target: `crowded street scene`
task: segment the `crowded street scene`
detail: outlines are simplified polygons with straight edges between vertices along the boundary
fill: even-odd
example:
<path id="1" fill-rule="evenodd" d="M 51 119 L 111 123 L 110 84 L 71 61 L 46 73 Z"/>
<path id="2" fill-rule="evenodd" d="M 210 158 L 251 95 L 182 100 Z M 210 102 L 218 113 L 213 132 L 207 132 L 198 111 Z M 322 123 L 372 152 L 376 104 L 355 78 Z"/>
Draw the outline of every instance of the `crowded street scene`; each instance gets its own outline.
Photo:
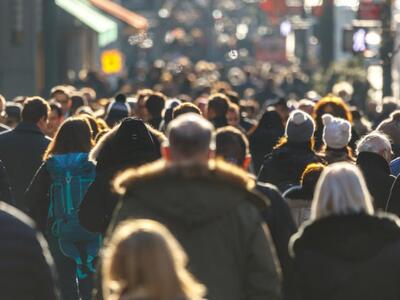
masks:
<path id="1" fill-rule="evenodd" d="M 0 299 L 10 300 L 400 300 L 400 32 L 400 0 L 0 0 Z"/>

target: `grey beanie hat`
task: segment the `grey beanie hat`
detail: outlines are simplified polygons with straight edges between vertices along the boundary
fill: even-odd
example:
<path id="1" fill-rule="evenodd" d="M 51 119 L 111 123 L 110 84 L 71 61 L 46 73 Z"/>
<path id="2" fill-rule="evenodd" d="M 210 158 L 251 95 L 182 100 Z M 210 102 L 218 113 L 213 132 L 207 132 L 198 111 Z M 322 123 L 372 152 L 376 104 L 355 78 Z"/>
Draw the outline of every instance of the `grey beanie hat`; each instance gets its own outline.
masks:
<path id="1" fill-rule="evenodd" d="M 287 137 L 289 142 L 300 143 L 304 143 L 310 141 L 314 133 L 315 125 L 314 121 L 310 115 L 300 110 L 296 110 L 291 113 L 287 122 L 286 127 L 285 133 Z"/>

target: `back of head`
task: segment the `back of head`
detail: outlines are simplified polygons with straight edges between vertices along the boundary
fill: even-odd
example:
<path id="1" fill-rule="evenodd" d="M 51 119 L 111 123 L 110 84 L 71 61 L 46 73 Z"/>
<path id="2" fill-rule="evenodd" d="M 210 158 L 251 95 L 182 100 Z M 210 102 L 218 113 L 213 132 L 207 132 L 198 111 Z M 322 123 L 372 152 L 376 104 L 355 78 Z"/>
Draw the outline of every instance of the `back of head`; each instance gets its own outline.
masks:
<path id="1" fill-rule="evenodd" d="M 167 97 L 163 94 L 159 92 L 153 92 L 151 95 L 146 98 L 145 106 L 148 111 L 153 118 L 160 117 L 161 117 L 163 111 L 167 101 Z"/>
<path id="2" fill-rule="evenodd" d="M 363 176 L 361 172 L 356 166 L 349 163 L 337 163 L 329 166 L 324 170 L 316 186 L 312 207 L 312 219 L 317 219 L 330 216 L 331 215 L 346 215 L 356 213 L 362 213 L 373 214 L 374 210 L 373 209 L 372 200 L 367 187 Z"/>
<path id="3" fill-rule="evenodd" d="M 392 160 L 391 159 L 391 154 L 392 150 L 390 141 L 388 137 L 384 134 L 378 131 L 374 131 L 363 137 L 357 142 L 357 147 L 356 151 L 358 155 L 363 152 L 369 152 L 374 153 L 380 155 L 388 161 Z"/>
<path id="4" fill-rule="evenodd" d="M 183 160 L 191 160 L 195 159 L 199 156 L 203 156 L 208 154 L 210 149 L 215 149 L 215 141 L 213 135 L 214 128 L 212 124 L 199 115 L 190 113 L 181 116 L 171 122 L 168 127 L 167 132 L 167 136 L 169 143 L 171 154 Z"/>
<path id="5" fill-rule="evenodd" d="M 218 117 L 225 117 L 226 114 L 229 108 L 230 101 L 228 97 L 225 95 L 221 93 L 216 93 L 218 94 L 214 94 L 209 97 L 208 106 L 209 115 L 213 117 L 213 118 Z"/>
<path id="6" fill-rule="evenodd" d="M 103 292 L 108 300 L 111 292 L 118 299 L 132 299 L 141 291 L 147 299 L 168 300 L 181 298 L 186 299 L 201 299 L 205 292 L 205 288 L 195 280 L 186 269 L 187 257 L 183 249 L 169 231 L 162 224 L 149 220 L 125 221 L 117 227 L 103 254 L 103 264 L 102 268 L 103 280 Z"/>
<path id="7" fill-rule="evenodd" d="M 285 133 L 289 142 L 294 143 L 306 143 L 311 141 L 314 133 L 315 125 L 313 120 L 311 116 L 305 112 L 298 110 L 296 110 L 291 113 L 287 122 L 286 127 Z"/>
<path id="8" fill-rule="evenodd" d="M 226 126 L 228 127 L 223 127 L 217 130 L 216 135 L 216 156 L 221 158 L 240 167 L 242 167 L 246 158 L 249 154 L 249 144 L 247 139 L 245 135 L 239 130 L 231 126 Z"/>
<path id="9" fill-rule="evenodd" d="M 115 98 L 115 101 L 111 102 L 108 107 L 106 117 L 105 119 L 108 125 L 108 126 L 112 127 L 116 124 L 129 116 L 131 112 L 130 106 L 126 103 L 126 96 L 122 94 L 118 94 Z"/>
<path id="10" fill-rule="evenodd" d="M 314 190 L 317 183 L 322 173 L 326 166 L 320 163 L 310 163 L 306 168 L 303 173 L 301 177 L 301 185 L 304 187 L 310 188 Z"/>
<path id="11" fill-rule="evenodd" d="M 183 103 L 174 108 L 173 113 L 173 119 L 174 119 L 184 114 L 189 113 L 194 113 L 200 115 L 202 115 L 201 111 L 197 106 L 192 103 L 186 102 L 187 103 Z"/>
<path id="12" fill-rule="evenodd" d="M 330 148 L 337 149 L 341 149 L 347 146 L 351 139 L 351 124 L 346 120 L 339 118 L 334 117 L 330 114 L 326 114 L 322 116 L 322 120 L 324 125 L 323 136 L 323 140 L 326 146 Z"/>
<path id="13" fill-rule="evenodd" d="M 394 144 L 400 144 L 400 110 L 399 110 L 392 112 L 389 118 L 385 120 L 380 123 L 376 130 L 380 131 L 389 136 Z"/>
<path id="14" fill-rule="evenodd" d="M 22 121 L 25 122 L 34 123 L 38 123 L 42 118 L 47 119 L 48 115 L 50 111 L 50 107 L 48 103 L 43 99 L 40 97 L 33 97 L 27 99 L 24 104 L 21 115 L 22 117 Z"/>

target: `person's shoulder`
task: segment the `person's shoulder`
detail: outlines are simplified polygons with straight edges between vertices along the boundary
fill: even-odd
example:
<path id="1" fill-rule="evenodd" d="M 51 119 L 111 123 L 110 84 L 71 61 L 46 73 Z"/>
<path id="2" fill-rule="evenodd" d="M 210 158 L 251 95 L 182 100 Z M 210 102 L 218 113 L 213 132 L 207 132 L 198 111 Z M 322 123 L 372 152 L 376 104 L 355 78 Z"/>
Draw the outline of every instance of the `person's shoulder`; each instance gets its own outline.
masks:
<path id="1" fill-rule="evenodd" d="M 0 223 L 3 228 L 6 227 L 13 231 L 19 231 L 23 230 L 26 232 L 31 232 L 32 234 L 36 234 L 35 224 L 34 224 L 33 220 L 24 213 L 16 208 L 3 202 L 0 202 Z"/>

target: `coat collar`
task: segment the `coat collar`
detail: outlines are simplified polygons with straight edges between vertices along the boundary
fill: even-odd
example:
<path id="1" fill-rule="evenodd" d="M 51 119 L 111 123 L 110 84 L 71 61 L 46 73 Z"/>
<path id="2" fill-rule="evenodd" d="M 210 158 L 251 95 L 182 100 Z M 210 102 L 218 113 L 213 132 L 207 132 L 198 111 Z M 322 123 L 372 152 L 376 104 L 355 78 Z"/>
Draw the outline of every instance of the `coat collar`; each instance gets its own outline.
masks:
<path id="1" fill-rule="evenodd" d="M 22 122 L 17 125 L 17 127 L 13 130 L 23 132 L 29 132 L 38 134 L 44 136 L 44 134 L 36 124 L 28 122 Z"/>

